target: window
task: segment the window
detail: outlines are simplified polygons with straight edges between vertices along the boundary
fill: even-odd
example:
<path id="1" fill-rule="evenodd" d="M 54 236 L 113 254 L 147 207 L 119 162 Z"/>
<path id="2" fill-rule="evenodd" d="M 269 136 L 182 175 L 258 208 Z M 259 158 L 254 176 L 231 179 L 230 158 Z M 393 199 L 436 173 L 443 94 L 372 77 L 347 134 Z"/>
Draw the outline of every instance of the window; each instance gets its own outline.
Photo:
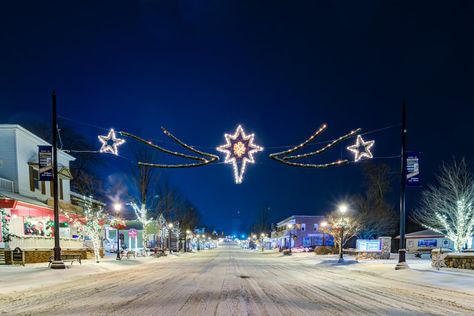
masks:
<path id="1" fill-rule="evenodd" d="M 62 200 L 63 200 L 63 179 L 59 179 L 59 199 Z"/>
<path id="2" fill-rule="evenodd" d="M 304 222 L 302 225 L 301 223 L 301 231 L 305 231 L 306 225 Z"/>
<path id="3" fill-rule="evenodd" d="M 30 191 L 34 192 L 36 190 L 34 189 L 39 189 L 39 180 L 38 182 L 39 175 L 38 170 L 35 169 L 31 166 L 29 166 L 29 177 L 30 187 Z"/>
<path id="4" fill-rule="evenodd" d="M 313 226 L 313 230 L 316 231 L 318 231 L 318 224 L 315 223 Z"/>

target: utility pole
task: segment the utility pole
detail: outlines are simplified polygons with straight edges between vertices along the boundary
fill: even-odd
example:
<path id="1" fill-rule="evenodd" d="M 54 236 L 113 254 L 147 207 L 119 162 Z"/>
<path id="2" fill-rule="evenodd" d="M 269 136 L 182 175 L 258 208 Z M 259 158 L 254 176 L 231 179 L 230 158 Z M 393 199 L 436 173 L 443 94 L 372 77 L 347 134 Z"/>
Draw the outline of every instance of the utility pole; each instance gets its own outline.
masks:
<path id="1" fill-rule="evenodd" d="M 399 260 L 395 268 L 397 270 L 409 268 L 406 262 L 406 251 L 405 228 L 405 197 L 406 191 L 407 169 L 407 148 L 406 150 L 407 143 L 406 139 L 407 135 L 406 116 L 406 103 L 404 99 L 402 106 L 402 116 L 401 139 L 401 175 L 400 198 L 400 232 L 399 255 Z"/>
<path id="2" fill-rule="evenodd" d="M 59 231 L 59 209 L 58 186 L 58 171 L 57 148 L 57 126 L 56 97 L 56 93 L 53 89 L 52 96 L 52 136 L 53 158 L 53 180 L 52 184 L 53 186 L 54 220 L 54 260 L 51 264 L 51 269 L 65 269 L 65 265 L 61 258 L 60 240 Z"/>

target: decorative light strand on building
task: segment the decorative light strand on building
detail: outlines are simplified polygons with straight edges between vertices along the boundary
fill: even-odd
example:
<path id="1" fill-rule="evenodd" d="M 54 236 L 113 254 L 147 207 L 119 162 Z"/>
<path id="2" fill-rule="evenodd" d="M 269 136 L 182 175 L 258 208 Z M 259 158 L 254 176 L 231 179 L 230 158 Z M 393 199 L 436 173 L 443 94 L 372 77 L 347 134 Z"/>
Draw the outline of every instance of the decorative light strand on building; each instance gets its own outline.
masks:
<path id="1" fill-rule="evenodd" d="M 373 157 L 372 153 L 370 149 L 372 148 L 375 143 L 375 141 L 374 140 L 368 141 L 364 141 L 361 135 L 357 135 L 357 139 L 355 144 L 347 147 L 348 150 L 355 154 L 354 160 L 356 161 L 356 162 L 360 160 L 365 157 L 365 158 L 372 159 Z M 363 147 L 363 151 L 360 151 L 361 147 Z"/>
<path id="2" fill-rule="evenodd" d="M 247 163 L 254 163 L 255 161 L 253 155 L 255 153 L 263 150 L 263 148 L 255 144 L 254 143 L 254 134 L 246 135 L 241 125 L 239 125 L 233 135 L 229 134 L 224 134 L 227 143 L 216 148 L 216 150 L 226 154 L 225 161 L 223 162 L 233 165 L 234 177 L 237 184 L 242 183 L 246 168 Z"/>
<path id="3" fill-rule="evenodd" d="M 110 130 L 107 136 L 99 135 L 98 138 L 102 145 L 100 149 L 100 153 L 110 153 L 116 155 L 118 155 L 118 146 L 122 145 L 125 141 L 125 140 L 117 138 L 114 129 L 110 129 Z"/>
<path id="4" fill-rule="evenodd" d="M 359 128 L 348 133 L 334 140 L 325 146 L 317 150 L 304 154 L 290 156 L 286 156 L 286 155 L 304 147 L 314 140 L 318 136 L 328 127 L 324 124 L 312 135 L 306 140 L 300 144 L 282 152 L 275 153 L 269 154 L 270 158 L 275 160 L 286 165 L 297 167 L 308 168 L 324 168 L 341 165 L 348 163 L 348 160 L 338 160 L 333 162 L 325 163 L 305 163 L 291 162 L 291 160 L 301 159 L 311 157 L 322 153 L 328 150 L 340 142 L 348 138 L 353 136 L 362 130 Z"/>

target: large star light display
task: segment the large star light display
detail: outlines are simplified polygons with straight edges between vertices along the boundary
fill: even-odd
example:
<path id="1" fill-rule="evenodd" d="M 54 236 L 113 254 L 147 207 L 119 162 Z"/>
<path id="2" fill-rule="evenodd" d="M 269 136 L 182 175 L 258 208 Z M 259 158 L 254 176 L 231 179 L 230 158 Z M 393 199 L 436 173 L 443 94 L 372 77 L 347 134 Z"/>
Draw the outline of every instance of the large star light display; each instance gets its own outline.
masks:
<path id="1" fill-rule="evenodd" d="M 355 154 L 354 160 L 357 162 L 363 158 L 373 159 L 373 155 L 371 149 L 375 143 L 375 141 L 374 140 L 368 141 L 364 141 L 364 140 L 361 135 L 358 135 L 355 144 L 347 147 L 348 150 Z"/>
<path id="2" fill-rule="evenodd" d="M 227 143 L 218 147 L 217 150 L 226 154 L 224 163 L 231 163 L 233 166 L 235 181 L 238 184 L 242 183 L 247 163 L 254 163 L 255 161 L 253 155 L 255 153 L 263 150 L 263 148 L 253 143 L 254 139 L 254 134 L 246 135 L 241 125 L 239 125 L 233 135 L 229 134 L 224 135 Z"/>
<path id="3" fill-rule="evenodd" d="M 100 149 L 101 154 L 102 153 L 110 153 L 116 155 L 118 155 L 118 146 L 122 145 L 126 141 L 123 139 L 116 138 L 116 134 L 114 130 L 115 129 L 110 129 L 110 130 L 107 136 L 99 135 L 98 138 L 102 145 Z"/>

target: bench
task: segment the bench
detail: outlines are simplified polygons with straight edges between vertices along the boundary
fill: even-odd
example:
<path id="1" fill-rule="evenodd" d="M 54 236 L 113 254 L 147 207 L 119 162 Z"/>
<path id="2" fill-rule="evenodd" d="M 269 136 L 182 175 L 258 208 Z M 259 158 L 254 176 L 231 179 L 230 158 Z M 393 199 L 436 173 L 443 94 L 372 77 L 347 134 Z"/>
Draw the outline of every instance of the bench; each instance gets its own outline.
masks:
<path id="1" fill-rule="evenodd" d="M 133 256 L 134 259 L 136 259 L 137 253 L 134 251 L 122 251 L 120 255 L 121 258 L 127 257 L 125 258 L 129 259 Z"/>
<path id="2" fill-rule="evenodd" d="M 154 252 L 154 256 L 157 257 L 166 256 L 165 250 L 163 249 L 155 249 Z"/>
<path id="3" fill-rule="evenodd" d="M 436 248 L 420 247 L 413 251 L 413 253 L 416 258 L 421 258 L 423 254 L 429 254 L 431 258 L 431 251 Z"/>
<path id="4" fill-rule="evenodd" d="M 82 255 L 80 254 L 62 254 L 61 257 L 62 261 L 67 262 L 71 262 L 71 266 L 75 260 L 76 261 L 80 263 L 82 265 L 81 259 Z M 49 265 L 47 266 L 51 266 L 51 265 L 54 260 L 54 256 L 51 256 L 49 259 Z"/>

